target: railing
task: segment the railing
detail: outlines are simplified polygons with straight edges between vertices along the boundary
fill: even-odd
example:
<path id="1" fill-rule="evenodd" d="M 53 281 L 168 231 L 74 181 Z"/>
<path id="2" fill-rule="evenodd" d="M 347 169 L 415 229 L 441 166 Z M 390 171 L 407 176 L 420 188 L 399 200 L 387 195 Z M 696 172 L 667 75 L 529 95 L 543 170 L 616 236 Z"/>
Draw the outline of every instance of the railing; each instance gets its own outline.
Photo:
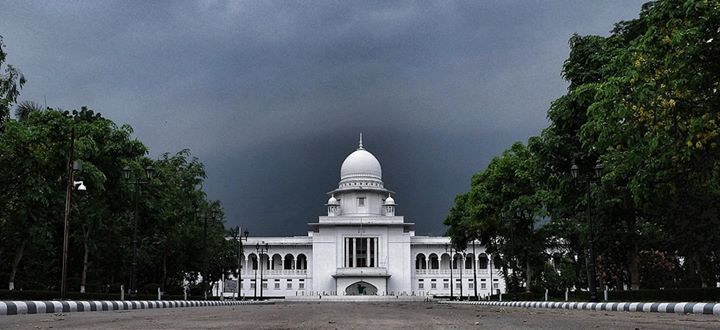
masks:
<path id="1" fill-rule="evenodd" d="M 263 269 L 262 272 L 263 275 L 307 275 L 307 270 L 305 269 L 286 270 L 270 269 L 272 270 Z M 257 270 L 247 270 L 243 272 L 243 275 L 254 275 L 256 271 Z M 260 274 L 260 270 L 258 268 L 257 273 Z"/>
<path id="2" fill-rule="evenodd" d="M 450 275 L 451 269 L 416 269 L 415 272 L 416 275 Z M 473 275 L 473 269 L 462 269 L 464 270 L 457 269 L 453 269 L 451 273 L 459 275 L 462 270 L 462 275 Z M 489 269 L 477 269 L 477 275 L 489 275 Z"/>

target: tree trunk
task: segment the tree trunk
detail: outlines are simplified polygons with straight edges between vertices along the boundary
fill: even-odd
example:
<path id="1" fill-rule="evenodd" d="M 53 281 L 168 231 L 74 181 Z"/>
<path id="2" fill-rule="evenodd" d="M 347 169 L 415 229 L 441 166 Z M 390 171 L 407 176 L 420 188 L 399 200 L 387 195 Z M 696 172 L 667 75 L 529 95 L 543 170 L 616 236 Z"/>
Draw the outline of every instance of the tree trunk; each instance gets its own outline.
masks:
<path id="1" fill-rule="evenodd" d="M 9 290 L 14 290 L 15 288 L 15 279 L 18 267 L 23 256 L 25 247 L 26 245 L 26 240 L 22 240 L 21 244 L 18 247 L 16 251 L 15 257 L 13 261 L 11 270 L 9 278 Z"/>

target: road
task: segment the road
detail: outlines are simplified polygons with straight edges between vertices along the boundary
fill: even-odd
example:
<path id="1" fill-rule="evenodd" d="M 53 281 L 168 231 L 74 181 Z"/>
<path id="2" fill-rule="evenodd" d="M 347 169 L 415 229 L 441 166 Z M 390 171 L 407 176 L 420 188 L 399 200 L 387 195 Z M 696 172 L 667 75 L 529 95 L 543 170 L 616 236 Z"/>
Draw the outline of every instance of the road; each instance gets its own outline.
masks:
<path id="1" fill-rule="evenodd" d="M 586 329 L 590 328 L 657 329 L 703 328 L 720 329 L 720 318 L 712 315 L 690 315 L 655 313 L 605 312 L 566 310 L 489 307 L 466 305 L 446 305 L 416 302 L 400 303 L 379 303 L 280 303 L 273 305 L 259 305 L 185 308 L 54 314 L 20 315 L 0 317 L 0 329 L 84 329 L 107 328 L 144 329 L 250 328 L 255 329 L 344 329 L 348 328 L 367 329 L 466 329 L 477 328 L 508 329 L 525 328 L 548 329 Z"/>

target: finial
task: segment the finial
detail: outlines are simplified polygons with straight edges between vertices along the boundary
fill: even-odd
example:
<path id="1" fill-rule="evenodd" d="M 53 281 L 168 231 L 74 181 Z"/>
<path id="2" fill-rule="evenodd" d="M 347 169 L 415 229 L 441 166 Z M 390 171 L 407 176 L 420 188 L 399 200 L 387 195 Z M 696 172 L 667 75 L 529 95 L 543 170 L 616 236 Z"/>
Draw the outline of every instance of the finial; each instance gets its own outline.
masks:
<path id="1" fill-rule="evenodd" d="M 360 133 L 359 146 L 358 150 L 360 150 L 364 149 L 363 146 L 362 137 L 362 133 Z"/>

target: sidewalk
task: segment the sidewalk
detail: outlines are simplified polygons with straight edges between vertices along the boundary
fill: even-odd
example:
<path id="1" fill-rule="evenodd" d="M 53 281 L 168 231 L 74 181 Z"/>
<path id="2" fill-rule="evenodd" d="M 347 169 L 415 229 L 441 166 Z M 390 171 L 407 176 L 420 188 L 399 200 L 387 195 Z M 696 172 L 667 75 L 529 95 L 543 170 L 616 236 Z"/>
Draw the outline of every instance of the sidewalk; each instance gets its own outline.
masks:
<path id="1" fill-rule="evenodd" d="M 648 312 L 690 314 L 710 314 L 720 316 L 720 303 L 679 302 L 603 302 L 599 303 L 577 302 L 559 302 L 537 301 L 438 301 L 438 303 L 447 304 L 460 304 L 490 306 L 507 307 L 542 308 L 605 311 Z"/>
<path id="2" fill-rule="evenodd" d="M 274 302 L 268 301 L 190 301 L 180 300 L 178 301 L 0 301 L 0 316 L 26 314 L 59 313 L 76 312 L 99 311 L 129 310 L 140 309 L 155 309 L 185 307 L 226 306 L 268 304 L 274 304 Z"/>

